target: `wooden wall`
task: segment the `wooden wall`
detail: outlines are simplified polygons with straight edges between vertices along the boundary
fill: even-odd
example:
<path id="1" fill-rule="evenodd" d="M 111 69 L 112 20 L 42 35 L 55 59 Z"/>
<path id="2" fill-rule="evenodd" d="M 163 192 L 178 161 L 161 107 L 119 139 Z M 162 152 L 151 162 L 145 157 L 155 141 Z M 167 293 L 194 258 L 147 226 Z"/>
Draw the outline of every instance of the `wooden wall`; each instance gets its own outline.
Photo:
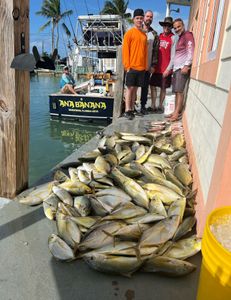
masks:
<path id="1" fill-rule="evenodd" d="M 29 126 L 29 71 L 16 71 L 10 67 L 13 57 L 20 53 L 20 36 L 21 32 L 25 32 L 26 44 L 26 52 L 29 52 L 29 0 L 0 0 L 0 39 L 1 43 L 0 52 L 0 138 L 0 196 L 12 198 L 18 192 L 28 185 L 28 164 Z M 12 18 L 14 13 L 15 20 Z"/>

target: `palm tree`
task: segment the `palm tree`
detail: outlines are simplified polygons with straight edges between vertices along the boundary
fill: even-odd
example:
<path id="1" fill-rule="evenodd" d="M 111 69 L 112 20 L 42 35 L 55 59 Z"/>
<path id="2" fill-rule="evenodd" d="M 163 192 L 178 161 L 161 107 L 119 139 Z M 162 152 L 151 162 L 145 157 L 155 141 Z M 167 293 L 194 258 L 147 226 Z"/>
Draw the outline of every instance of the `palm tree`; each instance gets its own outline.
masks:
<path id="1" fill-rule="evenodd" d="M 54 50 L 55 38 L 55 28 L 57 33 L 56 43 L 56 47 L 58 50 L 59 34 L 59 24 L 60 20 L 66 18 L 64 17 L 70 16 L 73 12 L 72 10 L 68 10 L 61 13 L 61 9 L 60 0 L 44 0 L 40 11 L 36 12 L 37 15 L 40 15 L 50 20 L 42 26 L 39 30 L 42 31 L 51 25 L 52 31 L 52 54 Z M 65 24 L 63 22 L 62 26 L 68 36 L 70 36 L 70 32 Z"/>
<path id="2" fill-rule="evenodd" d="M 128 6 L 129 0 L 125 1 L 125 0 L 109 0 L 105 1 L 104 7 L 101 12 L 103 14 L 107 14 L 120 15 L 122 18 L 127 19 L 131 17 L 131 14 L 126 12 Z"/>

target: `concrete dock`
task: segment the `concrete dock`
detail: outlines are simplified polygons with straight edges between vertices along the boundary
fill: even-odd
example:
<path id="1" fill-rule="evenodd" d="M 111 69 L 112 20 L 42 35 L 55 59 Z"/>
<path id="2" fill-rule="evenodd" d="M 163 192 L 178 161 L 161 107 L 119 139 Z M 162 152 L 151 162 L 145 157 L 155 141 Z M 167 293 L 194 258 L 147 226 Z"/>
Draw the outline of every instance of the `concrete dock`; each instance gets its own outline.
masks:
<path id="1" fill-rule="evenodd" d="M 201 257 L 200 253 L 188 260 L 197 265 L 196 271 L 182 278 L 170 278 L 160 275 L 137 272 L 130 278 L 119 276 L 109 275 L 97 272 L 91 269 L 81 260 L 77 260 L 70 263 L 63 263 L 55 260 L 50 254 L 47 241 L 50 234 L 56 232 L 55 222 L 49 221 L 44 215 L 42 206 L 30 207 L 12 201 L 4 204 L 2 200 L 2 208 L 0 211 L 0 299 L 4 300 L 59 299 L 100 300 L 118 300 L 122 299 L 129 300 L 170 300 L 174 299 L 181 300 L 195 300 L 200 269 Z M 147 122 L 164 118 L 160 115 L 149 115 L 142 117 L 138 117 L 131 121 L 119 118 L 117 122 L 108 126 L 104 131 L 106 134 L 116 131 L 141 132 L 145 131 Z M 73 162 L 84 153 L 95 148 L 99 139 L 99 134 L 61 163 L 59 165 L 66 163 Z M 41 179 L 39 183 L 52 179 L 52 171 L 48 175 Z"/>

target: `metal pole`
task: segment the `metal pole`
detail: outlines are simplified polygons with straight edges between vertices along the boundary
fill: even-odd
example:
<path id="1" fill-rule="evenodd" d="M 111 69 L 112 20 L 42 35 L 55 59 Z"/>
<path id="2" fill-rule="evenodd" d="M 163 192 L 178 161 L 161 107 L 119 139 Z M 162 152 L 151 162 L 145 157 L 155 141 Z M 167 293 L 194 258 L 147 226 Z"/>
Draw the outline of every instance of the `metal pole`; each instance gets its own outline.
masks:
<path id="1" fill-rule="evenodd" d="M 170 8 L 171 4 L 169 3 L 167 3 L 166 12 L 166 17 L 170 16 Z"/>

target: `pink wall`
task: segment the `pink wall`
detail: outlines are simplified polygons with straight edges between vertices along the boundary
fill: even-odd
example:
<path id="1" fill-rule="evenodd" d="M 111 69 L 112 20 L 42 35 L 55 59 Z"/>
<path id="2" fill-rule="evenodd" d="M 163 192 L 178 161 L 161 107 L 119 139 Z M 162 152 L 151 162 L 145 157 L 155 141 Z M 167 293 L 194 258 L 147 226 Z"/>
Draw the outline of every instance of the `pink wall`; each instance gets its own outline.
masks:
<path id="1" fill-rule="evenodd" d="M 230 119 L 231 113 L 231 89 L 230 89 L 225 113 L 216 155 L 207 199 L 204 199 L 201 186 L 199 174 L 196 163 L 196 159 L 193 146 L 193 141 L 191 137 L 188 124 L 187 115 L 184 115 L 183 122 L 186 137 L 190 163 L 194 178 L 194 189 L 198 189 L 197 198 L 196 214 L 198 222 L 197 225 L 197 231 L 199 236 L 202 236 L 207 215 L 214 209 L 218 207 L 231 205 L 231 123 Z M 192 12 L 198 15 L 197 19 L 196 17 L 191 15 L 191 20 L 190 27 L 193 31 L 196 43 L 196 49 L 194 57 L 191 76 L 196 80 L 198 80 L 203 83 L 207 83 L 215 89 L 217 74 L 219 70 L 219 66 L 225 30 L 226 19 L 228 10 L 229 0 L 226 0 L 223 15 L 219 41 L 216 56 L 213 60 L 208 60 L 208 49 L 210 32 L 214 22 L 213 17 L 214 13 L 213 9 L 215 0 L 200 0 L 193 2 Z M 199 60 L 199 48 L 202 43 L 202 54 Z M 206 25 L 204 22 L 207 9 L 208 7 L 208 15 Z M 205 25 L 205 34 L 203 39 L 204 25 Z"/>

